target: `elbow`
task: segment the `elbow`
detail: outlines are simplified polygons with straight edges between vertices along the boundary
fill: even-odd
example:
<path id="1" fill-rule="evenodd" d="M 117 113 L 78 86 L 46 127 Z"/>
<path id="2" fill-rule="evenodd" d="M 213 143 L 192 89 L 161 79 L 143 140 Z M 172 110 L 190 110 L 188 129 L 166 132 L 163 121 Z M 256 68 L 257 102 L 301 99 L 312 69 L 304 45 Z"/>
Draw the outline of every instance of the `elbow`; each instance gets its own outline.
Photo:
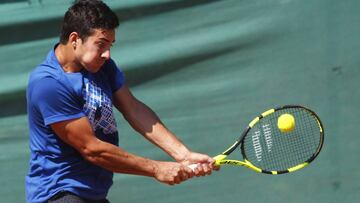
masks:
<path id="1" fill-rule="evenodd" d="M 87 160 L 93 163 L 96 163 L 99 158 L 101 157 L 102 151 L 100 145 L 101 147 L 101 143 L 90 143 L 85 145 L 79 150 L 81 155 Z"/>

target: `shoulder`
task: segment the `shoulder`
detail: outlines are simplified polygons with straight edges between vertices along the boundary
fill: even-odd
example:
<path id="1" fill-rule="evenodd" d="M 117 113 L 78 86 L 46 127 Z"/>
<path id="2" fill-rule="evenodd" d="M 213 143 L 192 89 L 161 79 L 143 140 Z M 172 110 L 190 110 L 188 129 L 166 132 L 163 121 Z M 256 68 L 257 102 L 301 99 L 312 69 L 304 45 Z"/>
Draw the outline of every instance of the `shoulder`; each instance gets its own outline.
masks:
<path id="1" fill-rule="evenodd" d="M 35 68 L 31 73 L 29 79 L 29 83 L 34 82 L 38 82 L 36 81 L 41 80 L 45 78 L 52 78 L 55 80 L 59 80 L 60 76 L 58 72 L 54 67 L 46 65 L 47 64 L 41 64 Z"/>
<path id="2" fill-rule="evenodd" d="M 68 92 L 68 85 L 64 79 L 62 72 L 62 70 L 57 67 L 56 64 L 49 61 L 49 56 L 45 61 L 36 67 L 30 74 L 27 87 L 27 93 L 29 98 L 33 97 L 34 98 L 53 95 L 60 92 Z"/>
<path id="3" fill-rule="evenodd" d="M 55 95 L 59 92 L 59 90 L 63 89 L 63 85 L 61 85 L 59 81 L 55 78 L 50 76 L 33 76 L 29 81 L 29 83 L 27 89 L 27 95 L 28 99 L 32 100 L 34 99 L 36 100 L 40 98 L 47 97 L 56 97 L 59 95 Z"/>
<path id="4" fill-rule="evenodd" d="M 35 68 L 31 73 L 29 79 L 29 84 L 34 83 L 35 83 L 39 80 L 41 80 L 45 78 L 52 78 L 56 80 L 59 80 L 61 75 L 60 66 L 58 62 L 57 61 L 55 54 L 53 50 L 51 50 L 46 57 L 44 61 Z"/>
<path id="5" fill-rule="evenodd" d="M 36 94 L 36 92 L 40 93 L 46 93 L 44 94 L 50 93 L 54 90 L 57 89 L 63 85 L 60 85 L 60 76 L 57 72 L 53 67 L 42 64 L 41 64 L 32 71 L 30 75 L 27 87 L 27 91 L 28 97 L 32 95 Z"/>

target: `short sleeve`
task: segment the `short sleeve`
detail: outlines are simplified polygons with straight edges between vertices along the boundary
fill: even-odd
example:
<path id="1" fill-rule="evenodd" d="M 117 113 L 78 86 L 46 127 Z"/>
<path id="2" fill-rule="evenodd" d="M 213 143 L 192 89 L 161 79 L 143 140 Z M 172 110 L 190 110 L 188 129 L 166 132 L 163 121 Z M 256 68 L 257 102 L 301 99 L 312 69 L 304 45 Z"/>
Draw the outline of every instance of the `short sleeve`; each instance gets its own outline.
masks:
<path id="1" fill-rule="evenodd" d="M 113 92 L 117 91 L 119 89 L 124 85 L 125 81 L 125 77 L 123 73 L 118 67 L 115 62 L 111 59 L 110 58 L 107 63 L 106 73 L 109 80 L 112 91 Z"/>
<path id="2" fill-rule="evenodd" d="M 45 125 L 49 125 L 56 122 L 78 118 L 85 116 L 82 110 L 82 103 L 81 99 L 76 97 L 76 95 L 69 90 L 66 85 L 62 84 L 55 79 L 50 77 L 46 77 L 38 80 L 31 90 L 31 94 L 30 101 L 32 105 L 40 112 L 44 120 Z"/>

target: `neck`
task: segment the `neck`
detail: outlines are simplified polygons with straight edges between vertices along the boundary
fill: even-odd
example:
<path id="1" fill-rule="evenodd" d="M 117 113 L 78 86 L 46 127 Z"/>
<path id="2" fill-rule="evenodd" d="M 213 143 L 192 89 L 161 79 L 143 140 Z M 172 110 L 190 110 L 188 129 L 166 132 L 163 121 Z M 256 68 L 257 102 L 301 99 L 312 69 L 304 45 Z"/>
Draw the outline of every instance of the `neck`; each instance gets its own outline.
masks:
<path id="1" fill-rule="evenodd" d="M 74 50 L 72 46 L 68 44 L 62 45 L 64 44 L 60 44 L 56 47 L 55 52 L 55 54 L 64 72 L 74 73 L 75 72 L 79 72 L 81 71 L 83 67 L 78 63 L 76 59 Z"/>

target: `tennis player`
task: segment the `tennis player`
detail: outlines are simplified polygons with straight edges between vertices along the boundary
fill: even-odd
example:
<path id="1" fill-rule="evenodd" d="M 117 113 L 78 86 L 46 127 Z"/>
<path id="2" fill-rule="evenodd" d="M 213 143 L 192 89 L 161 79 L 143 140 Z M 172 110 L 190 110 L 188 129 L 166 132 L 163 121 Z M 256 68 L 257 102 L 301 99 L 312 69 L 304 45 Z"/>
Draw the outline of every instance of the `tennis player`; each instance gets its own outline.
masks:
<path id="1" fill-rule="evenodd" d="M 115 30 L 119 24 L 117 16 L 105 3 L 97 0 L 82 0 L 74 3 L 65 14 L 61 32 L 60 41 L 48 54 L 46 58 L 31 74 L 27 90 L 27 103 L 31 153 L 29 173 L 26 177 L 26 188 L 27 202 L 70 202 L 74 203 L 95 202 L 109 202 L 106 198 L 111 185 L 114 172 L 139 175 L 152 177 L 163 183 L 171 185 L 178 184 L 192 177 L 209 175 L 214 168 L 214 159 L 206 155 L 190 151 L 172 132 L 167 129 L 154 112 L 150 108 L 134 97 L 126 84 L 123 72 L 116 65 L 110 56 L 110 49 L 115 40 Z M 113 106 L 120 111 L 133 128 L 175 160 L 171 162 L 153 160 L 135 155 L 125 151 L 118 146 L 118 133 L 113 110 Z M 186 166 L 193 163 L 200 163 L 194 171 Z"/>

